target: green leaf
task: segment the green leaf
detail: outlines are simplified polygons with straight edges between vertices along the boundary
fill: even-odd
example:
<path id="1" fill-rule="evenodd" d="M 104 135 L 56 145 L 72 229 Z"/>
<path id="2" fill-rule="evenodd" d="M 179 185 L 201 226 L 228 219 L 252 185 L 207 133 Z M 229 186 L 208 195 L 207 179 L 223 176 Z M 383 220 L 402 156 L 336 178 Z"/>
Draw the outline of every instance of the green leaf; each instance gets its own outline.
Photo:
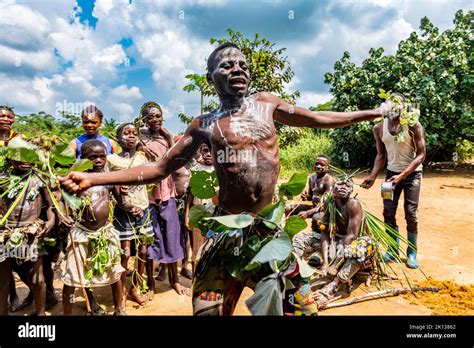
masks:
<path id="1" fill-rule="evenodd" d="M 67 166 L 75 162 L 75 154 L 73 149 L 67 144 L 57 144 L 52 147 L 51 152 L 52 156 L 52 160 L 58 163 L 62 166 Z"/>
<path id="2" fill-rule="evenodd" d="M 89 170 L 93 168 L 93 162 L 87 159 L 79 159 L 74 163 L 70 169 L 70 172 L 74 171 L 79 172 L 83 172 L 87 170 Z"/>
<path id="3" fill-rule="evenodd" d="M 244 213 L 240 214 L 229 215 L 216 217 L 203 218 L 207 225 L 212 231 L 217 232 L 221 232 L 233 229 L 244 228 L 250 225 L 254 221 L 254 217 L 249 214 Z"/>
<path id="4" fill-rule="evenodd" d="M 316 270 L 309 266 L 307 262 L 302 259 L 298 257 L 296 257 L 299 269 L 299 273 L 301 277 L 306 278 L 310 277 L 315 271 Z"/>
<path id="5" fill-rule="evenodd" d="M 41 162 L 38 153 L 38 149 L 32 144 L 19 137 L 16 137 L 9 142 L 6 153 L 6 157 L 13 160 L 21 162 L 25 162 L 35 164 L 41 164 Z"/>
<path id="6" fill-rule="evenodd" d="M 218 187 L 217 173 L 213 172 L 210 173 L 206 171 L 192 171 L 192 175 L 189 184 L 190 188 L 191 186 L 191 191 L 194 196 L 201 199 L 207 199 L 211 198 L 216 194 L 215 187 Z"/>
<path id="7" fill-rule="evenodd" d="M 238 278 L 242 277 L 242 272 L 248 271 L 250 270 L 244 270 L 245 267 L 259 251 L 261 244 L 259 237 L 255 235 L 253 235 L 245 242 L 240 250 L 236 253 L 234 252 L 226 253 L 222 256 L 224 264 L 226 269 L 233 277 Z M 257 268 L 254 268 L 249 271 L 253 271 Z"/>
<path id="8" fill-rule="evenodd" d="M 276 203 L 274 203 L 267 206 L 257 213 L 258 216 L 260 216 L 265 219 L 271 221 L 271 223 L 264 221 L 265 225 L 270 228 L 272 229 L 276 228 L 276 225 L 280 223 L 285 211 L 285 201 L 281 199 Z"/>
<path id="9" fill-rule="evenodd" d="M 189 226 L 192 228 L 198 228 L 200 229 L 202 234 L 206 234 L 207 233 L 207 229 L 206 224 L 203 223 L 202 219 L 207 217 L 211 217 L 214 206 L 194 205 L 189 211 Z"/>
<path id="10" fill-rule="evenodd" d="M 56 240 L 55 238 L 45 237 L 43 239 L 44 243 L 50 246 L 54 246 L 56 244 Z"/>
<path id="11" fill-rule="evenodd" d="M 291 240 L 289 236 L 286 232 L 282 232 L 278 238 L 273 239 L 263 246 L 259 253 L 251 260 L 250 264 L 245 267 L 245 271 L 254 266 L 252 264 L 256 263 L 263 264 L 267 262 L 278 260 L 276 261 L 280 261 L 285 260 L 290 254 L 292 245 Z"/>
<path id="12" fill-rule="evenodd" d="M 79 197 L 75 196 L 74 196 L 64 191 L 62 191 L 62 196 L 65 203 L 67 205 L 72 209 L 74 210 L 78 210 L 80 209 L 82 204 L 82 201 Z"/>
<path id="13" fill-rule="evenodd" d="M 284 229 L 289 235 L 292 238 L 299 232 L 303 230 L 307 227 L 307 222 L 302 218 L 294 215 L 289 217 L 285 225 Z"/>
<path id="14" fill-rule="evenodd" d="M 258 282 L 255 288 L 254 294 L 249 298 L 245 302 L 247 306 L 253 315 L 262 315 L 283 316 L 283 311 L 282 301 L 283 293 L 283 289 L 281 277 L 278 273 L 273 273 Z"/>
<path id="15" fill-rule="evenodd" d="M 290 199 L 299 194 L 302 193 L 306 185 L 307 177 L 305 172 L 301 172 L 293 174 L 289 181 L 285 183 L 282 183 L 279 187 L 279 191 L 278 191 L 280 196 L 284 196 Z"/>

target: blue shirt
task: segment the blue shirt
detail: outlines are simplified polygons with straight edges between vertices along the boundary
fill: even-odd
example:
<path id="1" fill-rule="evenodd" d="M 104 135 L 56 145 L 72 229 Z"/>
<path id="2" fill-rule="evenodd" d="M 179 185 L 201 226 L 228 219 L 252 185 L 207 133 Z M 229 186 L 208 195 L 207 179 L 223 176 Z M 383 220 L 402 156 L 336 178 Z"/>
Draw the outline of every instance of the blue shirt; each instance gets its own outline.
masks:
<path id="1" fill-rule="evenodd" d="M 74 139 L 76 144 L 76 157 L 78 160 L 81 156 L 81 147 L 83 143 L 89 140 L 98 140 L 102 142 L 103 142 L 106 147 L 107 156 L 108 155 L 112 154 L 112 146 L 110 142 L 110 139 L 100 134 L 96 136 L 92 136 L 85 134 L 82 135 Z"/>

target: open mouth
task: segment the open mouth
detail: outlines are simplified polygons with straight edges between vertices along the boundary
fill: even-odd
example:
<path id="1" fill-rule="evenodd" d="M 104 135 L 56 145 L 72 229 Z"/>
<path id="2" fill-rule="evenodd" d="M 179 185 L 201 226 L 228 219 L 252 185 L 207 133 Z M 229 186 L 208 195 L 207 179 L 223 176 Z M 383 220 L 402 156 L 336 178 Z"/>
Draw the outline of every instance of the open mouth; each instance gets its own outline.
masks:
<path id="1" fill-rule="evenodd" d="M 229 81 L 231 85 L 236 86 L 246 86 L 247 80 L 245 78 L 239 77 L 235 77 L 237 78 L 233 78 Z"/>

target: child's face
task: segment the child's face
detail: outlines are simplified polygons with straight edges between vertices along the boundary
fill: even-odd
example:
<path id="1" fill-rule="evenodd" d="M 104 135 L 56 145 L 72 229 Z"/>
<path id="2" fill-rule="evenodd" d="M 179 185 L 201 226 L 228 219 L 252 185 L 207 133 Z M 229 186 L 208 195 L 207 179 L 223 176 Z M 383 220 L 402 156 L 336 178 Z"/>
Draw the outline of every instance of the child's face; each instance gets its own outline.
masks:
<path id="1" fill-rule="evenodd" d="M 23 162 L 12 160 L 10 160 L 11 164 L 16 172 L 24 173 L 29 171 L 32 169 L 32 165 L 31 163 Z"/>
<path id="2" fill-rule="evenodd" d="M 107 156 L 106 149 L 103 147 L 99 146 L 95 146 L 90 148 L 89 148 L 87 152 L 86 153 L 85 152 L 83 157 L 92 161 L 93 165 L 93 167 L 92 171 L 94 172 L 98 172 L 102 171 L 105 166 L 107 162 Z"/>
<path id="3" fill-rule="evenodd" d="M 0 109 L 0 129 L 9 131 L 11 128 L 11 127 L 15 120 L 14 114 L 10 110 L 4 109 Z"/>
<path id="4" fill-rule="evenodd" d="M 124 149 L 128 150 L 136 148 L 138 144 L 138 133 L 136 129 L 133 125 L 126 125 L 120 134 L 119 138 L 120 146 Z"/>
<path id="5" fill-rule="evenodd" d="M 213 164 L 213 160 L 212 155 L 209 148 L 207 146 L 203 146 L 202 148 L 201 146 L 200 152 L 203 163 L 207 165 L 211 165 Z"/>
<path id="6" fill-rule="evenodd" d="M 98 130 L 101 125 L 101 121 L 99 117 L 96 113 L 90 113 L 92 114 L 87 114 L 83 116 L 82 117 L 82 124 L 86 134 L 91 135 L 96 135 L 98 132 Z"/>
<path id="7" fill-rule="evenodd" d="M 325 158 L 319 157 L 315 159 L 314 168 L 315 173 L 320 174 L 327 173 L 329 164 L 327 159 Z"/>
<path id="8" fill-rule="evenodd" d="M 163 117 L 161 111 L 157 108 L 155 107 L 151 107 L 153 108 L 150 108 L 147 115 L 144 119 L 144 121 L 147 127 L 151 130 L 157 131 L 161 128 L 163 121 Z"/>

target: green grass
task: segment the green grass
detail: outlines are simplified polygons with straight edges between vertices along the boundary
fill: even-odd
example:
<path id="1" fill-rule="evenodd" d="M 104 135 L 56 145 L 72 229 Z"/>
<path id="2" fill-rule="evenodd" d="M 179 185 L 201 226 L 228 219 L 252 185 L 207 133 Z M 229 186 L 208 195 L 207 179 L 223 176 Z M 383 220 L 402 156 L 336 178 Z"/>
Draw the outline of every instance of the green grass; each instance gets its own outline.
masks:
<path id="1" fill-rule="evenodd" d="M 327 155 L 331 157 L 333 153 L 333 143 L 327 134 L 316 134 L 312 131 L 308 131 L 305 135 L 298 140 L 297 144 L 288 146 L 280 149 L 280 162 L 282 166 L 280 177 L 288 178 L 295 172 L 305 171 L 309 173 L 313 172 L 313 165 L 315 157 L 321 154 Z"/>

